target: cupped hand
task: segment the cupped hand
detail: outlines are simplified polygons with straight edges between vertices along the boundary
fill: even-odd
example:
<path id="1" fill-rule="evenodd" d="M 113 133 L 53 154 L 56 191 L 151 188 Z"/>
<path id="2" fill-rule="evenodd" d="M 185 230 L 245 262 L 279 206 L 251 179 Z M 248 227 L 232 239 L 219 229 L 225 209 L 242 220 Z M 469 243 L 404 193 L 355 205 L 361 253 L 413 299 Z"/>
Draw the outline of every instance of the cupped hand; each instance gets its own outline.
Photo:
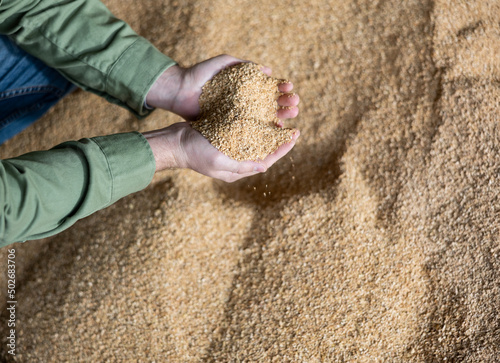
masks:
<path id="1" fill-rule="evenodd" d="M 199 116 L 200 110 L 198 101 L 201 94 L 203 85 L 226 67 L 246 61 L 227 55 L 220 55 L 187 68 L 183 68 L 177 65 L 168 68 L 152 87 L 146 98 L 146 102 L 149 106 L 166 109 L 182 117 L 188 121 L 193 121 Z M 298 116 L 298 111 L 299 95 L 291 93 L 294 85 L 290 82 L 279 84 L 279 91 L 284 94 L 278 98 L 278 105 L 283 108 L 278 110 L 278 118 L 283 119 L 292 118 Z M 269 76 L 271 75 L 271 69 L 267 67 L 262 67 L 262 71 Z"/>
<path id="2" fill-rule="evenodd" d="M 273 153 L 267 156 L 264 160 L 258 161 L 237 161 L 230 158 L 213 147 L 208 140 L 186 123 L 178 123 L 171 126 L 177 129 L 180 134 L 180 151 L 177 157 L 178 162 L 184 167 L 187 167 L 201 174 L 228 182 L 233 182 L 242 178 L 265 172 L 269 168 L 278 160 L 291 150 L 300 134 L 298 130 L 293 133 L 292 140 L 288 143 L 282 145 Z"/>
<path id="3" fill-rule="evenodd" d="M 155 154 L 158 170 L 175 167 L 189 168 L 207 176 L 230 182 L 265 171 L 278 160 L 291 150 L 300 134 L 299 130 L 295 130 L 291 141 L 283 145 L 263 160 L 258 162 L 248 161 L 239 162 L 230 158 L 213 147 L 199 132 L 195 130 L 187 123 L 181 122 L 161 130 L 145 133 Z M 146 101 L 148 105 L 168 110 L 179 115 L 188 121 L 194 120 L 199 116 L 200 110 L 198 100 L 201 94 L 203 85 L 219 72 L 226 67 L 246 61 L 227 55 L 221 55 L 187 68 L 176 66 L 170 67 L 157 81 L 153 86 L 147 96 Z M 295 118 L 298 114 L 299 95 L 292 93 L 293 85 L 290 81 L 279 85 L 278 89 L 282 94 L 277 101 L 279 106 L 277 115 L 280 120 L 278 126 L 283 126 L 282 119 Z M 271 68 L 261 67 L 264 73 L 271 76 Z"/>
<path id="4" fill-rule="evenodd" d="M 177 114 L 189 121 L 195 120 L 198 116 L 200 111 L 198 100 L 202 92 L 203 85 L 224 68 L 244 61 L 234 57 L 226 55 L 220 55 L 197 64 L 191 67 L 185 68 L 176 65 L 171 67 L 164 72 L 153 86 L 147 96 L 146 103 L 151 106 L 165 109 Z"/>

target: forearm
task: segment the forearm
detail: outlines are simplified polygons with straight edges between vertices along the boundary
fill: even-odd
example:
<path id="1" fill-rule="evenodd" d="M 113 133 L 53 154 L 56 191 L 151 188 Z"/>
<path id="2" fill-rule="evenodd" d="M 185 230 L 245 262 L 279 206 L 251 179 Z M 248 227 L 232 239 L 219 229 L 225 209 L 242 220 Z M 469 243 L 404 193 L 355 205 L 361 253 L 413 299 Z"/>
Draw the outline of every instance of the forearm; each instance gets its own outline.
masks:
<path id="1" fill-rule="evenodd" d="M 50 150 L 26 154 L 16 158 L 0 161 L 0 207 L 2 211 L 0 218 L 0 246 L 15 242 L 46 237 L 57 233 L 67 228 L 80 219 L 108 206 L 124 196 L 145 188 L 151 181 L 155 168 L 154 156 L 146 139 L 140 133 L 127 133 L 81 140 L 64 143 Z"/>
<path id="2" fill-rule="evenodd" d="M 158 51 L 146 40 L 138 35 L 124 22 L 114 17 L 104 5 L 97 0 L 2 0 L 0 4 L 0 33 L 9 35 L 25 50 L 59 71 L 66 77 L 82 88 L 100 95 L 112 102 L 125 107 L 139 115 L 145 115 L 148 111 L 142 108 L 148 91 L 160 75 L 175 62 Z"/>

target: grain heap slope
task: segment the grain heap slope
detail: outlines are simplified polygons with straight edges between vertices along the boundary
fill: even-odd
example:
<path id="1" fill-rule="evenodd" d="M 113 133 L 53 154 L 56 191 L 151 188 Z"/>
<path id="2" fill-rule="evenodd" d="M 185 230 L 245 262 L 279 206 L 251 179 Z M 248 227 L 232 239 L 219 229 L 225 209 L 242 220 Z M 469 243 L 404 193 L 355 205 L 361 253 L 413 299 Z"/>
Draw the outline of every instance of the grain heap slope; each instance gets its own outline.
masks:
<path id="1" fill-rule="evenodd" d="M 17 354 L 13 358 L 0 346 L 0 362 L 121 362 L 125 361 L 200 362 L 500 362 L 500 126 L 500 2 L 479 0 L 307 0 L 303 1 L 245 0 L 234 2 L 219 0 L 153 0 L 146 2 L 104 0 L 113 12 L 185 67 L 223 53 L 259 62 L 292 79 L 302 101 L 299 115 L 292 123 L 302 134 L 293 150 L 266 172 L 228 185 L 187 170 L 171 170 L 157 175 L 151 186 L 81 221 L 59 235 L 41 241 L 16 244 Z M 183 120 L 160 109 L 144 120 L 137 121 L 128 112 L 86 92 L 75 92 L 39 121 L 0 148 L 0 157 L 6 158 L 33 150 L 47 149 L 66 140 L 118 132 L 154 130 Z M 0 322 L 6 321 L 6 273 L 0 273 Z M 8 337 L 7 324 L 0 324 L 0 336 Z M 4 249 L 0 261 L 7 261 Z"/>

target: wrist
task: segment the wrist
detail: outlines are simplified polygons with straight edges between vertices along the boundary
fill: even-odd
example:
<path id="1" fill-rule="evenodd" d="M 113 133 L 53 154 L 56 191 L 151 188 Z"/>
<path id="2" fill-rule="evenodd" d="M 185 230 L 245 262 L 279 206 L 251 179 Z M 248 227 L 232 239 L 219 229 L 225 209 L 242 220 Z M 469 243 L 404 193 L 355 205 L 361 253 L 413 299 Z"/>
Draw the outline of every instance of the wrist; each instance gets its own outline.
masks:
<path id="1" fill-rule="evenodd" d="M 180 151 L 180 140 L 181 136 L 179 130 L 171 126 L 163 129 L 145 132 L 143 134 L 150 146 L 154 156 L 156 165 L 155 173 L 156 172 L 167 169 L 179 168 L 183 167 L 182 158 L 179 157 Z"/>
<path id="2" fill-rule="evenodd" d="M 175 65 L 170 67 L 158 78 L 149 91 L 146 97 L 145 101 L 148 106 L 155 108 L 162 108 L 168 110 L 172 110 L 176 101 L 176 97 L 179 92 L 182 82 L 184 69 L 177 65 Z"/>

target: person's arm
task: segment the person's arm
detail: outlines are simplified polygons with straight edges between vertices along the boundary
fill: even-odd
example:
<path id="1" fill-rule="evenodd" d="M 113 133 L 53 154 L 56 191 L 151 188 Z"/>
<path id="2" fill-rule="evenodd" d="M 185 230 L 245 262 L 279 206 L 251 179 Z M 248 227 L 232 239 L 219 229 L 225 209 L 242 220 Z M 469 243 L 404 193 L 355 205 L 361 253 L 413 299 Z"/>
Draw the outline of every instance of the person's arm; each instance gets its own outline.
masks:
<path id="1" fill-rule="evenodd" d="M 163 72 L 176 63 L 160 52 L 145 39 L 139 36 L 124 22 L 114 17 L 99 0 L 0 0 L 0 33 L 9 35 L 18 45 L 29 53 L 42 60 L 48 65 L 56 69 L 71 81 L 80 87 L 104 97 L 109 101 L 120 105 L 141 116 L 150 112 L 143 107 L 146 95 L 153 84 Z"/>
<path id="2" fill-rule="evenodd" d="M 186 122 L 180 122 L 163 129 L 143 133 L 129 133 L 99 137 L 64 143 L 50 150 L 31 153 L 15 158 L 0 161 L 0 247 L 15 242 L 41 238 L 55 234 L 69 227 L 79 219 L 108 206 L 124 196 L 144 188 L 149 184 L 155 171 L 171 168 L 189 168 L 207 176 L 230 182 L 265 171 L 280 158 L 292 149 L 300 132 L 295 133 L 290 143 L 282 145 L 277 151 L 259 162 L 246 161 L 241 163 L 231 159 L 217 150 L 197 131 Z M 203 84 L 222 68 L 241 60 L 223 54 L 189 68 L 170 67 L 157 81 L 147 95 L 153 106 L 165 108 L 186 118 L 196 118 L 199 112 L 198 100 Z M 277 101 L 279 106 L 287 106 L 277 112 L 279 118 L 289 118 L 297 116 L 299 97 L 281 96 Z M 290 92 L 294 86 L 290 83 L 279 85 L 280 92 Z M 264 68 L 265 72 L 270 73 L 270 69 Z"/>
<path id="3" fill-rule="evenodd" d="M 146 132 L 142 135 L 136 132 L 98 137 L 63 143 L 50 150 L 30 153 L 14 158 L 0 161 L 0 243 L 0 247 L 16 242 L 42 238 L 56 234 L 69 227 L 78 220 L 112 204 L 122 197 L 145 188 L 151 181 L 155 171 L 178 168 L 188 168 L 211 177 L 230 182 L 259 173 L 264 172 L 280 158 L 292 149 L 299 134 L 298 130 L 290 143 L 281 146 L 276 152 L 259 162 L 246 161 L 238 162 L 227 157 L 214 148 L 201 134 L 193 129 L 187 123 L 181 122 L 160 130 Z"/>
<path id="4" fill-rule="evenodd" d="M 0 238 L 0 247 L 11 243 L 46 237 L 57 233 L 69 227 L 78 220 L 110 205 L 124 196 L 145 188 L 150 182 L 155 171 L 155 158 L 147 139 L 140 133 L 126 133 L 63 143 L 50 150 L 33 152 L 14 158 L 0 161 Z"/>

